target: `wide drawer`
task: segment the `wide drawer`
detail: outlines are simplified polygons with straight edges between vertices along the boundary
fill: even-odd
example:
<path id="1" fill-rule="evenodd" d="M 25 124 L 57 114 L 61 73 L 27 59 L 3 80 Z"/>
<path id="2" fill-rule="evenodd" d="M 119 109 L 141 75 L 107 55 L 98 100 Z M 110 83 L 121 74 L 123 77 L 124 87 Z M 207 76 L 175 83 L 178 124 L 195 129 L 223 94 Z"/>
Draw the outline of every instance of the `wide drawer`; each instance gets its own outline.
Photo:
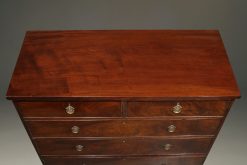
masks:
<path id="1" fill-rule="evenodd" d="M 20 113 L 24 118 L 37 117 L 121 117 L 121 103 L 119 102 L 15 102 L 15 104 L 17 108 Z"/>
<path id="2" fill-rule="evenodd" d="M 94 120 L 86 121 L 88 120 L 58 121 L 40 121 L 30 120 L 26 121 L 26 124 L 33 137 L 111 137 L 134 136 L 163 136 L 186 135 L 215 135 L 218 129 L 220 123 L 222 119 L 215 118 L 213 119 L 190 119 L 152 120 L 132 120 L 128 119 L 124 120 Z"/>
<path id="3" fill-rule="evenodd" d="M 160 116 L 224 116 L 229 106 L 230 102 L 228 101 L 185 101 L 177 102 L 173 101 L 167 102 L 159 102 L 155 101 L 157 102 L 128 102 L 127 107 L 128 105 L 127 116 L 132 117 L 141 117 Z"/>
<path id="4" fill-rule="evenodd" d="M 41 155 L 99 155 L 103 156 L 108 155 L 114 156 L 131 155 L 161 155 L 184 154 L 194 154 L 196 153 L 205 154 L 208 152 L 210 144 L 213 139 L 211 138 L 194 138 L 178 139 L 150 138 L 122 138 L 118 139 L 95 139 L 91 140 L 75 139 L 36 139 L 35 142 L 37 145 L 38 150 Z"/>
<path id="5" fill-rule="evenodd" d="M 44 165 L 202 165 L 206 157 L 202 156 L 153 156 L 151 157 L 131 157 L 111 158 L 95 158 L 97 157 L 90 158 L 70 157 L 41 157 L 41 158 L 44 163 Z"/>

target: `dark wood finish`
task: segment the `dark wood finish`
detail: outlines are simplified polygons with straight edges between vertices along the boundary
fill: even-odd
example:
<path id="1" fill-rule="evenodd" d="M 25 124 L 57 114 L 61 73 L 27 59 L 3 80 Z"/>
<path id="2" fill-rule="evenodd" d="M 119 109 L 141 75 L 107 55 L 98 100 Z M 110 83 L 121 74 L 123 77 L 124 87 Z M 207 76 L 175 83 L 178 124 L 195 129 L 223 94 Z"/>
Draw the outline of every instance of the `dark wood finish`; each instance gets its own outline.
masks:
<path id="1" fill-rule="evenodd" d="M 70 139 L 35 139 L 40 155 L 62 155 L 66 156 L 71 155 L 90 155 L 109 156 L 144 155 L 176 155 L 183 154 L 181 155 L 188 154 L 207 154 L 209 147 L 209 145 L 213 139 L 209 138 L 188 138 L 183 139 L 179 138 L 180 139 L 148 138 L 121 138 L 117 139 L 110 139 L 98 140 L 92 139 L 94 140 Z M 76 145 L 81 145 L 85 148 L 81 151 L 76 151 Z M 165 150 L 163 146 L 167 144 L 172 145 L 170 150 Z"/>
<path id="2" fill-rule="evenodd" d="M 10 84 L 7 94 L 7 98 L 12 99 L 71 99 L 160 99 L 206 99 L 211 98 L 232 99 L 240 96 L 240 94 L 221 39 L 218 31 L 212 30 L 112 30 L 106 30 L 104 31 L 34 31 L 27 32 L 24 41 Z"/>
<path id="3" fill-rule="evenodd" d="M 15 102 L 16 107 L 24 118 L 41 117 L 120 117 L 122 116 L 121 107 L 121 103 L 119 102 Z M 65 108 L 66 107 L 67 107 L 69 103 L 75 108 L 75 110 L 74 114 L 67 114 Z"/>
<path id="4" fill-rule="evenodd" d="M 46 165 L 97 165 L 157 165 L 202 165 L 204 161 L 205 157 L 203 156 L 198 156 L 194 155 L 196 156 L 186 156 L 174 157 L 176 156 L 170 157 L 172 156 L 166 157 L 158 157 L 160 156 L 152 157 L 133 157 L 113 158 L 90 158 L 70 157 L 42 157 L 43 160 Z"/>
<path id="5" fill-rule="evenodd" d="M 62 121 L 53 120 L 43 121 L 31 121 L 33 120 L 26 121 L 26 125 L 27 125 L 33 137 L 110 137 L 133 136 L 158 136 L 195 135 L 214 135 L 216 132 L 221 120 L 219 119 L 203 119 L 199 120 L 195 119 L 186 119 L 176 120 L 173 119 L 169 120 L 94 120 L 88 121 L 84 120 Z M 78 126 L 80 129 L 79 133 L 75 134 L 70 131 L 73 126 Z M 172 133 L 168 132 L 168 126 L 175 125 L 176 127 L 176 131 Z"/>
<path id="6" fill-rule="evenodd" d="M 228 114 L 233 103 L 233 100 L 229 105 L 226 112 L 225 113 L 224 117 L 223 117 L 219 126 L 215 135 L 217 137 L 223 124 L 224 124 L 224 122 Z M 209 152 L 212 147 L 215 141 L 216 140 L 213 140 L 210 145 L 209 148 Z M 208 151 L 207 155 L 207 157 L 209 153 Z"/>
<path id="7" fill-rule="evenodd" d="M 13 101 L 34 146 L 44 165 L 127 165 L 202 165 L 229 111 L 234 99 L 239 98 L 240 94 L 222 41 L 219 32 L 215 30 L 101 30 L 91 31 L 27 31 L 23 44 L 7 93 L 7 98 Z M 75 113 L 71 114 L 66 113 L 65 108 L 69 103 L 75 107 Z M 182 111 L 176 114 L 171 111 L 178 101 L 182 107 Z M 86 146 L 80 153 L 74 147 L 79 144 Z M 169 125 L 176 125 L 175 133 L 167 131 Z M 161 146 L 168 143 L 172 145 L 169 151 L 164 150 Z M 72 126 L 78 126 L 80 129 L 78 133 L 72 133 Z"/>
<path id="8" fill-rule="evenodd" d="M 224 116 L 227 109 L 229 107 L 230 101 L 179 101 L 182 107 L 182 112 L 177 114 L 173 113 L 173 107 L 178 103 L 174 101 L 175 102 L 169 101 L 171 102 L 128 102 L 128 109 L 127 116 L 130 117 L 142 117 L 167 116 Z"/>

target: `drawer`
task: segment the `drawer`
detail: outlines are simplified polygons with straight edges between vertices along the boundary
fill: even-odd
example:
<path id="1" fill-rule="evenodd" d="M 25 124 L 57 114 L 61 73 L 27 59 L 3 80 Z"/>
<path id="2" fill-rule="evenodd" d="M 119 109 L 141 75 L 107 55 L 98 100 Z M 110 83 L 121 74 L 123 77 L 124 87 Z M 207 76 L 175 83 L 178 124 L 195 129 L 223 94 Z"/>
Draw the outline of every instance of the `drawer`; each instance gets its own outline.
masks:
<path id="1" fill-rule="evenodd" d="M 224 116 L 231 102 L 227 101 L 188 101 L 174 102 L 170 101 L 172 102 L 128 102 L 128 108 L 127 115 L 130 117 L 138 117 L 163 116 Z"/>
<path id="2" fill-rule="evenodd" d="M 186 135 L 215 135 L 218 129 L 221 119 L 213 118 L 215 119 L 190 119 L 152 120 L 132 120 L 128 119 L 124 120 L 94 120 L 86 121 L 88 120 L 58 121 L 38 121 L 32 120 L 26 121 L 26 124 L 31 133 L 32 137 L 110 137 L 133 136 L 163 136 Z"/>
<path id="3" fill-rule="evenodd" d="M 44 163 L 44 165 L 157 165 L 203 165 L 205 158 L 204 156 L 160 156 L 140 157 L 130 157 L 112 158 L 107 157 L 103 158 L 104 157 L 98 158 L 97 157 L 91 158 L 70 157 L 57 157 L 51 156 L 53 157 L 49 157 L 45 156 L 47 157 L 41 157 L 41 158 Z"/>
<path id="4" fill-rule="evenodd" d="M 38 150 L 41 155 L 92 155 L 97 155 L 102 156 L 106 155 L 110 156 L 135 155 L 160 155 L 187 154 L 196 154 L 194 153 L 206 154 L 213 139 L 211 138 L 195 138 L 179 139 L 145 138 L 131 138 L 109 139 L 96 139 L 92 140 L 74 139 L 36 139 L 35 142 L 37 145 Z"/>
<path id="5" fill-rule="evenodd" d="M 119 102 L 15 102 L 15 104 L 17 108 L 20 113 L 24 118 L 39 117 L 121 117 L 121 103 Z"/>

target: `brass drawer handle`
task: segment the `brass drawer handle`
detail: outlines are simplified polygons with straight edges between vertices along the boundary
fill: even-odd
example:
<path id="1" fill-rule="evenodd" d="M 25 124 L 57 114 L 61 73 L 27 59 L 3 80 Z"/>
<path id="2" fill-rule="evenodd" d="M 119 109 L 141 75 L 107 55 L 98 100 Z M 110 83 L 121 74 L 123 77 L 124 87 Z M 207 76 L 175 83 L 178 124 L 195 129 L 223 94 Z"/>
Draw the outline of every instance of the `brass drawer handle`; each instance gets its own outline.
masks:
<path id="1" fill-rule="evenodd" d="M 166 145 L 162 145 L 162 148 L 167 151 L 171 149 L 172 145 L 170 144 L 164 144 Z"/>
<path id="2" fill-rule="evenodd" d="M 79 133 L 80 128 L 77 126 L 73 126 L 71 129 L 72 133 L 76 134 Z"/>
<path id="3" fill-rule="evenodd" d="M 71 104 L 67 104 L 69 105 L 65 108 L 67 114 L 71 114 L 69 115 L 74 114 L 75 110 L 75 109 Z"/>
<path id="4" fill-rule="evenodd" d="M 168 132 L 172 133 L 175 132 L 176 128 L 177 127 L 173 125 L 169 125 L 171 126 L 168 126 Z"/>
<path id="5" fill-rule="evenodd" d="M 173 107 L 173 113 L 177 114 L 180 113 L 181 113 L 182 109 L 182 107 L 179 102 L 176 104 L 177 105 Z"/>
<path id="6" fill-rule="evenodd" d="M 76 147 L 76 151 L 80 151 L 79 152 L 83 150 L 84 148 L 84 146 L 80 145 L 76 145 L 75 149 Z"/>

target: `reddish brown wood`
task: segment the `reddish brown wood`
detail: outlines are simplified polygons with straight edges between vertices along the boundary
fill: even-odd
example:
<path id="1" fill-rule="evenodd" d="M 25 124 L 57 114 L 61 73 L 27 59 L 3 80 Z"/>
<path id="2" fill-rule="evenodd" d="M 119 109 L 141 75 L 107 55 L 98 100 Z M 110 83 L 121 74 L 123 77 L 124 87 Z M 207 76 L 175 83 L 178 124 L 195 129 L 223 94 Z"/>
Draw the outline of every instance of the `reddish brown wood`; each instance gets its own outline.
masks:
<path id="1" fill-rule="evenodd" d="M 215 98 L 232 99 L 240 96 L 223 44 L 218 31 L 210 30 L 107 30 L 103 31 L 33 31 L 27 32 L 13 75 L 7 94 L 7 98 L 12 99 L 71 99 L 153 99 L 202 99 Z"/>
<path id="2" fill-rule="evenodd" d="M 120 117 L 122 116 L 121 109 L 121 102 L 15 102 L 16 107 L 24 118 L 41 117 Z M 75 112 L 72 114 L 67 114 L 65 109 L 68 105 L 69 103 L 75 108 Z"/>
<path id="3" fill-rule="evenodd" d="M 109 137 L 142 136 L 158 136 L 195 135 L 211 135 L 213 136 L 216 132 L 218 127 L 221 120 L 219 119 L 199 119 L 201 120 L 193 119 L 181 119 L 173 120 L 175 119 L 167 120 L 129 120 L 97 120 L 85 121 L 87 120 L 59 121 L 55 120 L 41 121 L 29 120 L 25 122 L 31 132 L 33 137 Z M 73 126 L 77 126 L 81 129 L 78 134 L 71 133 L 71 129 Z M 168 132 L 168 126 L 175 125 L 176 127 L 176 131 L 172 133 Z"/>
<path id="4" fill-rule="evenodd" d="M 205 157 L 203 156 L 199 156 L 193 155 L 195 156 L 182 156 L 178 157 L 174 156 L 164 157 L 157 156 L 153 157 L 132 157 L 112 158 L 91 158 L 71 157 L 42 157 L 46 165 L 83 165 L 83 163 L 86 165 L 140 165 L 169 165 L 202 165 L 204 161 Z"/>
<path id="5" fill-rule="evenodd" d="M 220 116 L 224 116 L 227 109 L 229 107 L 230 101 L 179 101 L 179 102 L 182 107 L 182 109 L 180 113 L 176 114 L 173 112 L 173 107 L 178 103 L 174 101 L 169 101 L 171 102 L 128 102 L 128 106 L 127 115 L 129 117 L 142 117 L 167 116 L 181 116 L 179 117 L 188 116 Z"/>
<path id="6" fill-rule="evenodd" d="M 7 93 L 7 98 L 12 99 L 34 145 L 45 165 L 75 165 L 79 164 L 96 165 L 151 165 L 155 164 L 166 165 L 202 165 L 214 140 L 220 129 L 234 99 L 241 97 L 222 41 L 218 31 L 212 30 L 100 30 L 92 31 L 33 31 L 27 32 L 24 41 Z M 71 116 L 64 111 L 69 102 L 77 109 Z M 172 113 L 172 108 L 178 101 L 182 106 L 182 112 L 178 114 Z M 165 152 L 160 146 L 165 143 L 172 143 L 172 149 Z M 80 152 L 75 151 L 75 147 L 78 143 L 85 145 L 85 149 Z M 77 135 L 71 132 L 72 126 L 77 126 L 81 129 Z M 168 126 L 176 125 L 176 131 L 172 133 L 168 132 Z"/>
<path id="7" fill-rule="evenodd" d="M 225 120 L 230 110 L 232 105 L 233 105 L 234 102 L 232 101 L 227 108 L 227 110 L 226 110 L 223 118 L 222 119 L 217 131 L 215 135 L 217 137 L 220 131 L 222 126 L 223 126 Z M 212 147 L 215 141 L 216 140 L 213 140 L 210 145 L 209 148 L 209 152 Z M 207 155 L 207 157 L 209 153 L 208 151 Z"/>
<path id="8" fill-rule="evenodd" d="M 66 156 L 73 155 L 86 155 L 91 156 L 95 155 L 102 156 L 123 156 L 130 155 L 128 156 L 139 155 L 173 155 L 196 154 L 207 154 L 209 147 L 209 145 L 213 139 L 209 138 L 194 138 L 180 139 L 182 138 L 177 139 L 151 138 L 121 138 L 117 139 L 91 140 L 73 139 L 36 139 L 35 141 L 38 147 L 40 155 L 62 155 Z M 81 145 L 85 148 L 81 151 L 76 151 L 76 145 Z M 170 150 L 165 150 L 163 146 L 170 143 L 171 147 Z"/>

